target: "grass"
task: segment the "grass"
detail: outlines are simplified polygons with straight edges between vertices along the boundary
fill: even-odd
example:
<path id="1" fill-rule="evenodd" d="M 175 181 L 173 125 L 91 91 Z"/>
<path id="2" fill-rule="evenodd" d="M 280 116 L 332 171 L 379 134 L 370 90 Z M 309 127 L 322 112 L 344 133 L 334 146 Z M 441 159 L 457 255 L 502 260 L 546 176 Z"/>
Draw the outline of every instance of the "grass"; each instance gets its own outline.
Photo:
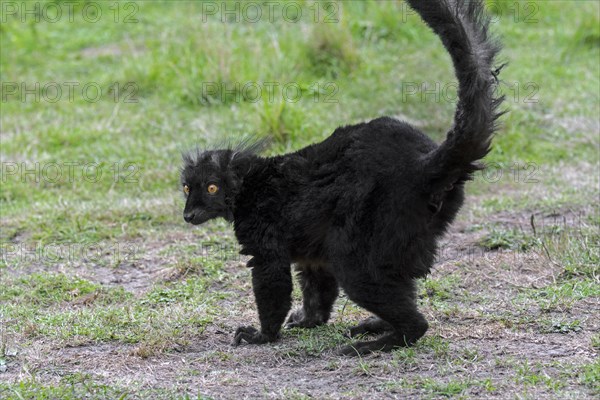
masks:
<path id="1" fill-rule="evenodd" d="M 423 398 L 469 398 L 469 390 L 473 388 L 478 388 L 484 392 L 493 394 L 496 390 L 490 379 L 487 379 L 479 381 L 470 379 L 464 380 L 451 379 L 444 382 L 440 382 L 430 378 L 424 378 L 414 382 L 399 381 L 391 383 L 385 386 L 394 390 L 398 389 L 419 388 Z"/>
<path id="2" fill-rule="evenodd" d="M 451 124 L 456 94 L 450 60 L 439 41 L 401 1 L 296 2 L 303 14 L 293 23 L 280 10 L 253 23 L 247 16 L 207 12 L 207 7 L 221 2 L 97 2 L 102 13 L 83 17 L 85 2 L 74 3 L 70 21 L 66 4 L 47 0 L 17 3 L 16 15 L 4 8 L 0 28 L 0 370 L 0 398 L 203 398 L 204 394 L 244 398 L 258 393 L 275 398 L 325 397 L 333 390 L 348 398 L 370 398 L 392 393 L 405 397 L 592 397 L 598 393 L 598 323 L 589 315 L 600 299 L 598 192 L 598 117 L 600 113 L 600 8 L 597 3 L 486 1 L 504 45 L 501 90 L 507 97 L 505 116 L 484 170 L 468 186 L 468 202 L 431 278 L 419 282 L 418 301 L 431 325 L 430 333 L 414 347 L 356 361 L 337 358 L 329 350 L 350 342 L 343 333 L 367 314 L 343 298 L 337 303 L 331 324 L 312 330 L 288 330 L 274 346 L 230 348 L 231 333 L 238 324 L 256 323 L 250 278 L 229 224 L 217 220 L 191 231 L 181 222 L 182 199 L 179 186 L 180 152 L 197 146 L 254 136 L 271 138 L 267 155 L 293 151 L 328 136 L 337 126 L 387 115 L 404 118 L 440 141 Z M 76 366 L 69 349 L 99 349 Z M 535 343 L 562 350 L 559 367 Z M 61 19 L 48 21 L 56 4 L 64 9 Z M 21 7 L 49 11 L 23 15 Z M 298 375 L 310 378 L 293 382 L 286 377 Z"/>
<path id="3" fill-rule="evenodd" d="M 596 394 L 600 394 L 600 362 L 597 358 L 594 362 L 586 365 L 580 370 L 579 375 L 580 379 L 584 384 L 592 389 Z"/>
<path id="4" fill-rule="evenodd" d="M 108 398 L 122 400 L 133 398 L 138 398 L 151 397 L 155 399 L 166 400 L 209 400 L 213 398 L 198 394 L 198 395 L 181 394 L 174 391 L 163 390 L 143 389 L 137 388 L 133 390 L 129 387 L 119 387 L 97 384 L 94 377 L 88 374 L 74 373 L 62 377 L 58 385 L 48 386 L 34 378 L 22 381 L 18 385 L 10 386 L 0 382 L 0 393 L 3 399 L 12 400 L 35 399 L 48 399 L 75 400 L 84 397 L 87 399 L 100 400 Z"/>
<path id="5" fill-rule="evenodd" d="M 288 335 L 293 337 L 297 340 L 297 344 L 291 349 L 285 351 L 285 355 L 292 356 L 304 355 L 307 356 L 318 356 L 325 352 L 338 347 L 350 341 L 344 335 L 348 327 L 343 324 L 339 324 L 336 326 L 324 325 L 310 330 L 295 328 L 289 331 Z"/>
<path id="6" fill-rule="evenodd" d="M 154 287 L 143 296 L 136 298 L 121 288 L 108 289 L 85 280 L 58 275 L 36 274 L 13 280 L 6 280 L 0 294 L 3 303 L 2 312 L 3 318 L 9 322 L 8 327 L 31 341 L 42 338 L 58 340 L 64 345 L 72 346 L 111 341 L 138 345 L 132 352 L 142 357 L 148 357 L 186 344 L 186 340 L 201 334 L 204 328 L 212 322 L 215 301 L 224 297 L 221 293 L 208 290 L 207 282 L 203 278 L 188 279 L 175 285 L 162 285 Z"/>
<path id="7" fill-rule="evenodd" d="M 481 240 L 479 244 L 486 249 L 491 250 L 508 249 L 518 251 L 526 251 L 532 248 L 537 243 L 537 239 L 533 236 L 525 234 L 522 232 L 514 229 L 509 231 L 504 230 L 498 231 L 494 230 Z"/>

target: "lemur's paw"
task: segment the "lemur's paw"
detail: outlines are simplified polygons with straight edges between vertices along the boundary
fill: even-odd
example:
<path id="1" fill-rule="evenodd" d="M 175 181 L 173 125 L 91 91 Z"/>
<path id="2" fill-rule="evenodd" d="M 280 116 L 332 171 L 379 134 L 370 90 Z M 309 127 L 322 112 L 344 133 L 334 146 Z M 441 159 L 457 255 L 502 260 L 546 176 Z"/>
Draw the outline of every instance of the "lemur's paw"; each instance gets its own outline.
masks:
<path id="1" fill-rule="evenodd" d="M 243 340 L 250 344 L 262 344 L 270 342 L 276 340 L 276 335 L 275 337 L 261 333 L 255 328 L 251 326 L 244 327 L 240 327 L 236 330 L 233 341 L 232 345 L 236 346 L 240 345 Z"/>
<path id="2" fill-rule="evenodd" d="M 285 328 L 313 328 L 317 326 L 322 324 L 322 322 L 315 321 L 314 319 L 306 318 L 304 311 L 302 309 L 298 309 L 292 313 L 285 324 Z"/>
<path id="3" fill-rule="evenodd" d="M 371 334 L 380 334 L 386 332 L 393 331 L 392 325 L 384 321 L 377 317 L 372 316 L 364 320 L 356 326 L 352 327 L 346 332 L 345 336 L 352 338 L 356 337 L 360 335 Z"/>

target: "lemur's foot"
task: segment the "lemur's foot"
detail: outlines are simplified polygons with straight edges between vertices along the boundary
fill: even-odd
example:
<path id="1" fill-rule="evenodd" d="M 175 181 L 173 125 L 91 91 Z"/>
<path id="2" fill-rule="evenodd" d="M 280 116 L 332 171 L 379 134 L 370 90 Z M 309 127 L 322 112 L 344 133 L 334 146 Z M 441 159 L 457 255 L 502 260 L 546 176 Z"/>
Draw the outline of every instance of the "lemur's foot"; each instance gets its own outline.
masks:
<path id="1" fill-rule="evenodd" d="M 291 314 L 286 323 L 285 328 L 293 328 L 297 327 L 302 328 L 313 328 L 320 325 L 324 324 L 324 322 L 320 320 L 313 318 L 308 318 L 305 314 L 304 309 L 298 309 Z"/>
<path id="2" fill-rule="evenodd" d="M 372 316 L 362 321 L 356 326 L 350 328 L 347 334 L 348 337 L 355 337 L 362 334 L 379 334 L 393 330 L 392 325 L 375 316 Z"/>
<path id="3" fill-rule="evenodd" d="M 242 326 L 237 329 L 234 336 L 233 346 L 237 346 L 241 344 L 242 340 L 250 344 L 262 344 L 275 341 L 278 337 L 275 335 L 266 335 L 262 333 L 255 328 L 251 326 Z"/>

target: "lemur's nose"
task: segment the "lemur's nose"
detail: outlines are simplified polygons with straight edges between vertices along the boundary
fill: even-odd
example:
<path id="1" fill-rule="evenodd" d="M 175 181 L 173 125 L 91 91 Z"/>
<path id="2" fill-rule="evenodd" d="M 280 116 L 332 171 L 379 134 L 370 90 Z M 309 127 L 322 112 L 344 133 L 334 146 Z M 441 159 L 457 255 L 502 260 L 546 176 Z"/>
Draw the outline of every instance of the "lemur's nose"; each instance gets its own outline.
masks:
<path id="1" fill-rule="evenodd" d="M 188 223 L 190 223 L 194 218 L 195 214 L 192 212 L 188 212 L 190 213 L 184 213 L 184 220 Z"/>

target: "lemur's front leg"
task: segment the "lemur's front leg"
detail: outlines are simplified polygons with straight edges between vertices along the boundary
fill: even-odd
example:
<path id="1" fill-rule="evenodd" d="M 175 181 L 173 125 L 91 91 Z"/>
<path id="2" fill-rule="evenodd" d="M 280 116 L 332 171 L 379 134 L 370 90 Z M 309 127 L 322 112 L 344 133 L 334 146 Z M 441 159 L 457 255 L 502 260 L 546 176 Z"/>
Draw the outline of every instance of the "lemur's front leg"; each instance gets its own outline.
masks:
<path id="1" fill-rule="evenodd" d="M 242 340 L 254 344 L 261 344 L 274 341 L 278 338 L 281 327 L 291 307 L 292 280 L 289 262 L 279 261 L 267 261 L 254 258 L 249 261 L 248 266 L 252 268 L 252 277 L 253 289 L 258 310 L 261 327 L 260 331 L 251 326 L 239 327 L 235 333 L 233 345 L 238 346 Z"/>

